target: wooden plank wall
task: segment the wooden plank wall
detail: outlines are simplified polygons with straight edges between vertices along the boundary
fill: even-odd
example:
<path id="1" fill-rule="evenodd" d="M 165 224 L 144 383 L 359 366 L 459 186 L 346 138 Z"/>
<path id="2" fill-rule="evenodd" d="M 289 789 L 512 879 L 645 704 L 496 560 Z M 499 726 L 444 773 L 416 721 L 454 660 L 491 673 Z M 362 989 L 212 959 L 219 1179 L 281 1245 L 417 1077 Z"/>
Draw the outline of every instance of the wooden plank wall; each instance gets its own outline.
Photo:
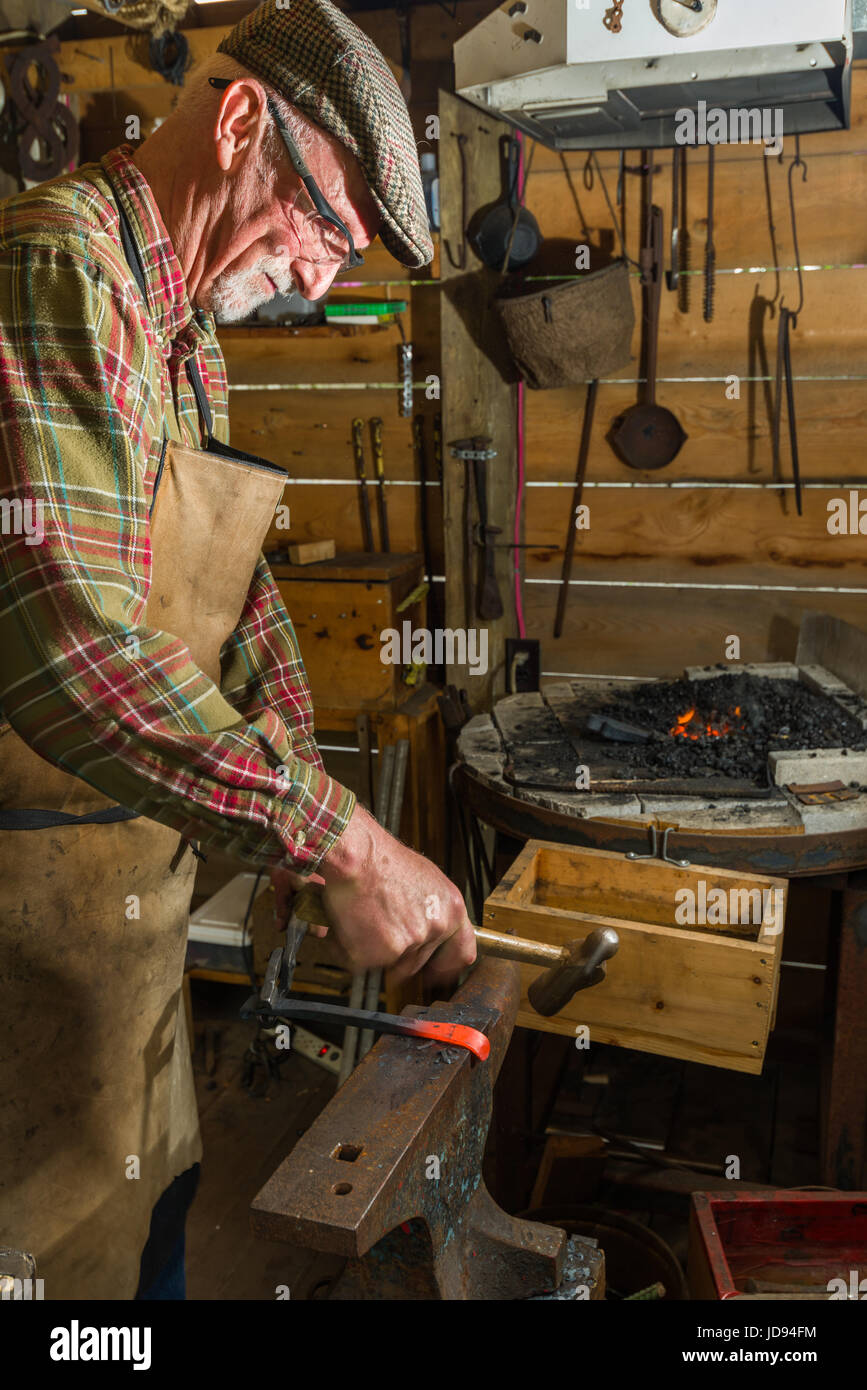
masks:
<path id="1" fill-rule="evenodd" d="M 632 276 L 636 316 L 632 365 L 600 384 L 584 501 L 590 505 L 590 529 L 579 532 L 568 616 L 562 639 L 553 639 L 553 619 L 584 400 L 584 388 L 525 392 L 527 497 L 524 519 L 527 631 L 543 641 L 544 671 L 662 675 L 692 663 L 721 661 L 729 634 L 740 636 L 742 660 L 792 659 L 802 612 L 817 607 L 863 627 L 867 621 L 867 536 L 828 534 L 828 501 L 860 486 L 867 501 L 864 435 L 867 370 L 867 237 L 862 209 L 867 175 L 867 68 L 855 71 L 852 130 L 802 138 L 807 180 L 793 179 L 806 297 L 792 345 L 804 496 L 803 517 L 796 516 L 785 427 L 780 488 L 772 466 L 771 428 L 778 304 L 797 305 L 798 291 L 786 182 L 795 140 L 787 139 L 781 163 L 755 146 L 716 147 L 717 276 L 714 319 L 702 321 L 702 274 L 689 276 L 690 307 L 681 313 L 675 294 L 662 291 L 658 400 L 677 414 L 689 438 L 674 463 L 659 473 L 637 473 L 620 462 L 605 438 L 613 419 L 636 399 L 640 337 L 640 287 Z M 585 153 L 558 154 L 538 145 L 529 168 L 526 204 L 538 219 L 552 266 L 577 244 L 610 245 L 612 223 L 598 175 L 585 172 Z M 707 149 L 688 151 L 687 223 L 694 271 L 702 268 L 706 229 Z M 625 221 L 628 254 L 637 257 L 640 235 L 640 176 L 625 175 Z M 671 152 L 655 152 L 654 200 L 664 208 L 667 240 L 671 207 Z M 605 153 L 598 161 L 612 201 L 617 186 L 617 155 Z M 726 399 L 726 377 L 740 377 L 740 399 Z"/>
<path id="2" fill-rule="evenodd" d="M 585 497 L 591 508 L 591 529 L 580 532 L 566 628 L 558 642 L 551 634 L 585 389 L 525 392 L 526 484 L 523 523 L 524 608 L 529 635 L 541 638 L 543 671 L 661 675 L 693 662 L 722 660 L 728 634 L 738 634 L 744 661 L 792 657 L 802 612 L 820 607 L 862 627 L 865 623 L 864 537 L 828 535 L 827 502 L 864 482 L 863 437 L 867 342 L 863 325 L 867 259 L 862 205 L 867 163 L 867 67 L 855 71 L 852 131 L 803 138 L 808 181 L 795 183 L 806 298 L 792 346 L 805 492 L 803 517 L 796 516 L 792 492 L 773 478 L 770 443 L 771 381 L 776 353 L 776 304 L 797 302 L 785 175 L 795 148 L 787 140 L 782 165 L 755 147 L 717 147 L 717 290 L 714 322 L 701 320 L 701 275 L 691 276 L 691 306 L 685 314 L 663 293 L 659 399 L 678 414 L 690 438 L 675 463 L 659 474 L 637 474 L 620 463 L 604 437 L 613 418 L 635 399 L 639 343 L 637 322 L 631 365 L 600 386 Z M 420 549 L 418 488 L 409 421 L 398 416 L 396 377 L 397 330 L 391 327 L 359 330 L 224 330 L 234 444 L 288 464 L 294 478 L 287 490 L 294 539 L 335 538 L 340 549 L 358 548 L 360 531 L 351 446 L 351 417 L 382 416 L 393 548 Z M 144 135 L 172 106 L 177 93 L 152 71 L 139 36 L 63 45 L 64 89 L 78 96 L 84 156 L 92 158 L 123 139 L 126 116 L 139 114 Z M 597 175 L 588 176 L 583 152 L 560 155 L 537 145 L 527 183 L 527 201 L 546 239 L 539 271 L 553 270 L 578 242 L 611 247 L 611 221 Z M 490 9 L 489 0 L 460 0 L 455 20 L 438 4 L 413 8 L 410 110 L 421 149 L 442 88 L 449 89 L 452 42 Z M 404 326 L 416 345 L 415 381 L 437 372 L 449 392 L 450 362 L 440 363 L 439 261 L 414 279 L 377 246 L 348 288 L 412 301 Z M 689 150 L 687 214 L 694 271 L 701 266 L 705 234 L 706 150 Z M 399 71 L 401 39 L 393 10 L 355 14 Z M 624 212 L 628 251 L 635 257 L 639 246 L 640 176 L 626 174 Z M 194 63 L 214 53 L 225 27 L 187 29 Z M 670 152 L 657 152 L 654 197 L 670 216 Z M 617 177 L 617 155 L 603 154 L 599 163 L 613 199 Z M 416 390 L 416 407 L 430 417 L 444 405 Z M 441 538 L 440 492 L 429 491 L 437 538 Z M 740 400 L 726 399 L 725 378 L 741 377 Z M 443 152 L 443 199 L 456 197 Z M 438 544 L 433 563 L 442 575 L 443 551 Z M 469 189 L 470 211 L 483 200 Z M 783 482 L 791 477 L 785 448 Z"/>
<path id="3" fill-rule="evenodd" d="M 444 366 L 443 434 L 444 460 L 444 552 L 446 616 L 449 628 L 476 628 L 486 625 L 475 615 L 481 555 L 467 565 L 466 510 L 469 463 L 451 456 L 448 443 L 477 436 L 487 437 L 497 456 L 485 463 L 485 486 L 491 522 L 501 528 L 494 556 L 495 575 L 503 606 L 502 618 L 488 622 L 487 664 L 484 673 L 456 665 L 448 667 L 447 680 L 466 690 L 473 709 L 486 709 L 504 689 L 506 638 L 516 631 L 513 552 L 507 544 L 514 534 L 517 439 L 515 428 L 516 387 L 504 381 L 495 361 L 478 347 L 501 333 L 490 302 L 499 277 L 492 269 L 479 270 L 467 247 L 466 270 L 461 267 L 460 193 L 443 216 L 443 246 L 447 249 L 441 260 L 441 355 Z M 497 201 L 501 190 L 499 139 L 508 128 L 501 121 L 482 118 L 472 106 L 445 91 L 440 94 L 441 178 L 447 188 L 460 187 L 459 135 L 465 138 L 466 180 L 476 206 Z M 474 517 L 479 515 L 475 484 L 471 490 Z"/>

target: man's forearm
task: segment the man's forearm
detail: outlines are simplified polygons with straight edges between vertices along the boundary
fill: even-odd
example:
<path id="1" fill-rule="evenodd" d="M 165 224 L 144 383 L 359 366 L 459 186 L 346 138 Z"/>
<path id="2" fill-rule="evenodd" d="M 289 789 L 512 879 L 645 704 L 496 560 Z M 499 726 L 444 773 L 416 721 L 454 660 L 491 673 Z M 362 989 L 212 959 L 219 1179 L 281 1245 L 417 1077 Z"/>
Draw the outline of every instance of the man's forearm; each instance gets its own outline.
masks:
<path id="1" fill-rule="evenodd" d="M 355 798 L 319 768 L 295 755 L 288 732 L 275 712 L 268 710 L 248 725 L 193 664 L 179 639 L 142 628 L 128 630 L 140 647 L 139 656 L 130 656 L 121 630 L 81 634 L 69 657 L 46 637 L 45 658 L 35 660 L 21 624 L 0 620 L 7 678 L 0 693 L 5 715 L 21 737 L 43 757 L 124 805 L 192 837 L 252 863 L 294 862 L 300 870 L 313 868 L 346 828 Z"/>

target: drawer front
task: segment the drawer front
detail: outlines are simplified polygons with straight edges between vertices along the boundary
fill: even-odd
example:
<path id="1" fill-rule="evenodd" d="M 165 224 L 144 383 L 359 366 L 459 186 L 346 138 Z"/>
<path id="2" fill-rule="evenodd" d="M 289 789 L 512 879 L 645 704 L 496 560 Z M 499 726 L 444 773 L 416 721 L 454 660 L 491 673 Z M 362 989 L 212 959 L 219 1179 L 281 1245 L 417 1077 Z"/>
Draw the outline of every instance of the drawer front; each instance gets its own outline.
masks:
<path id="1" fill-rule="evenodd" d="M 395 595 L 391 586 L 384 584 L 288 580 L 277 579 L 277 586 L 293 624 L 309 680 L 314 706 L 332 709 L 395 708 L 412 694 L 414 687 L 405 685 L 402 665 L 383 662 L 382 631 L 409 619 L 416 627 L 422 624 L 423 605 L 417 602 L 395 619 Z"/>
<path id="2" fill-rule="evenodd" d="M 692 865 L 687 870 L 659 861 L 630 861 L 620 854 L 530 841 L 485 905 L 485 927 L 558 945 L 583 938 L 600 926 L 613 926 L 621 940 L 617 954 L 608 962 L 604 982 L 578 993 L 553 1019 L 537 1015 L 528 1001 L 527 989 L 540 970 L 522 965 L 522 998 L 517 1021 L 520 1026 L 573 1036 L 577 1046 L 601 1042 L 753 1073 L 761 1071 L 776 1001 L 787 885 L 781 880 Z M 693 903 L 695 922 L 682 926 L 676 917 L 688 918 Z"/>

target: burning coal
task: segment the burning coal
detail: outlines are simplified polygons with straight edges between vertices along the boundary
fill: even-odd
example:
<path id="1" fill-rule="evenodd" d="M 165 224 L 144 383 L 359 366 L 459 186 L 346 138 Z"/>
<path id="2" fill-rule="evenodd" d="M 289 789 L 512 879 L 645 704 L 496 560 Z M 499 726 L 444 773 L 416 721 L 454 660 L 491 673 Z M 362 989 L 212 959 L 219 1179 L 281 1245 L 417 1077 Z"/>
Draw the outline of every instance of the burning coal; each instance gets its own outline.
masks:
<path id="1" fill-rule="evenodd" d="M 683 714 L 678 716 L 676 722 L 669 730 L 669 734 L 676 737 L 682 737 L 695 741 L 705 738 L 717 738 L 726 736 L 736 731 L 744 732 L 740 706 L 735 706 L 729 713 L 730 718 L 725 716 L 721 717 L 714 711 L 710 719 L 704 719 L 694 706 Z"/>
<path id="2" fill-rule="evenodd" d="M 747 673 L 728 673 L 705 679 L 642 683 L 621 694 L 617 702 L 600 705 L 596 711 L 597 726 L 614 724 L 633 729 L 636 741 L 605 743 L 607 762 L 615 758 L 624 771 L 640 779 L 729 778 L 761 787 L 767 785 L 767 757 L 772 749 L 867 748 L 867 736 L 859 723 L 827 697 L 794 680 L 754 676 Z"/>

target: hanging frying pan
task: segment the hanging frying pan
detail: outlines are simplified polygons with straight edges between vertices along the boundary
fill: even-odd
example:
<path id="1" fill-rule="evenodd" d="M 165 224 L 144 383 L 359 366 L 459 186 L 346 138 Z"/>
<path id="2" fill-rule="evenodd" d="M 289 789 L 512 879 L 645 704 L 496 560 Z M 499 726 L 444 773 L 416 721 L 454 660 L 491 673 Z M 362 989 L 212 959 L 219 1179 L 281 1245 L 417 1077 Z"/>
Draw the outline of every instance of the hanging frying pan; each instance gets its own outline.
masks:
<path id="1" fill-rule="evenodd" d="M 520 145 L 513 136 L 503 135 L 500 140 L 501 165 L 503 181 L 503 195 L 501 200 L 478 211 L 471 220 L 468 230 L 468 239 L 482 261 L 491 269 L 502 270 L 516 213 L 518 217 L 506 270 L 513 271 L 519 269 L 531 260 L 539 248 L 541 236 L 535 217 L 523 207 L 519 208 L 517 191 Z"/>
<path id="2" fill-rule="evenodd" d="M 650 206 L 645 245 L 641 253 L 643 292 L 643 354 L 645 365 L 645 384 L 639 391 L 640 400 L 612 423 L 608 441 L 625 464 L 639 470 L 657 470 L 671 463 L 688 437 L 673 412 L 656 403 L 657 356 L 662 275 L 663 214 L 658 206 Z"/>

